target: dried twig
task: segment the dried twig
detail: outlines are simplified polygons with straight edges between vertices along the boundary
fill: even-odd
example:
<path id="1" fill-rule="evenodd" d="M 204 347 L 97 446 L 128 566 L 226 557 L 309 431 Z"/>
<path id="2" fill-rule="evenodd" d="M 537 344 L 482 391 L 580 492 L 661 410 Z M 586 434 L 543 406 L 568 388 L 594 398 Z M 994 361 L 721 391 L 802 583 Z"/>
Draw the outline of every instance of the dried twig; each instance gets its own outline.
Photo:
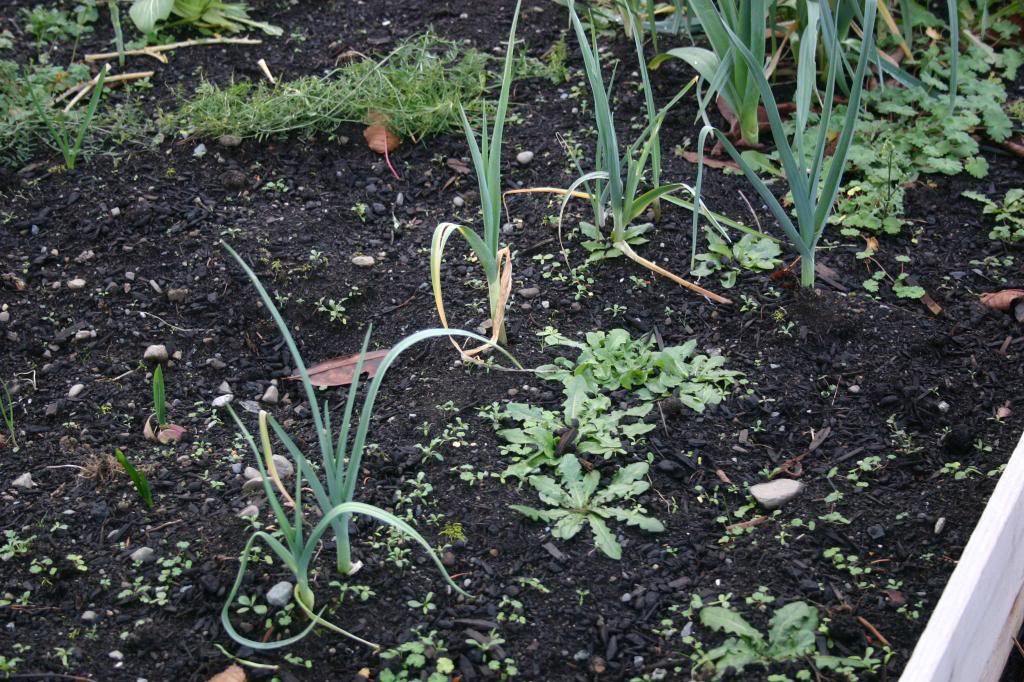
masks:
<path id="1" fill-rule="evenodd" d="M 879 632 L 875 626 L 874 626 L 862 616 L 858 616 L 857 621 L 870 632 L 870 633 L 884 647 L 892 648 L 891 643 Z"/>
<path id="2" fill-rule="evenodd" d="M 140 49 L 124 51 L 121 55 L 130 56 L 144 55 L 156 59 L 162 63 L 166 64 L 168 59 L 161 53 L 189 47 L 222 44 L 245 45 L 255 45 L 262 44 L 263 40 L 244 38 L 209 38 L 207 39 L 196 39 L 154 46 L 149 46 Z M 112 52 L 86 54 L 85 62 L 103 61 L 119 57 L 119 52 Z"/>
<path id="3" fill-rule="evenodd" d="M 104 88 L 113 84 L 149 78 L 154 75 L 155 71 L 145 71 L 141 72 L 134 72 L 105 77 L 104 82 Z M 77 90 L 75 95 L 68 104 L 64 108 L 65 113 L 71 110 L 78 102 L 89 94 L 94 88 L 98 82 L 98 76 L 72 90 Z M 109 69 L 109 65 L 103 67 Z"/>

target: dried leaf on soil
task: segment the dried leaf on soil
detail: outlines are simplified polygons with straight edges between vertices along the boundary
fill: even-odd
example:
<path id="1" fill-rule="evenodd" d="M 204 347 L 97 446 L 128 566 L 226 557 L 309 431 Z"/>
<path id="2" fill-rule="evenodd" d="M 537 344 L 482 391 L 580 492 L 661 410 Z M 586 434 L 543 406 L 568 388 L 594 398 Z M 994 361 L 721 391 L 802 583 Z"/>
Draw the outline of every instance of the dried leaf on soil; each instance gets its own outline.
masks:
<path id="1" fill-rule="evenodd" d="M 739 172 L 740 168 L 735 162 L 716 159 L 705 156 L 702 163 L 709 168 L 720 169 L 732 169 Z M 690 151 L 684 151 L 680 157 L 691 163 L 697 164 L 697 153 Z"/>
<path id="2" fill-rule="evenodd" d="M 239 666 L 233 663 L 232 665 L 209 679 L 208 682 L 246 682 L 247 677 L 243 669 Z"/>
<path id="3" fill-rule="evenodd" d="M 375 124 L 367 127 L 364 131 L 364 136 L 370 149 L 380 154 L 389 153 L 395 150 L 399 145 L 401 141 L 399 137 L 387 129 L 385 125 Z"/>
<path id="4" fill-rule="evenodd" d="M 980 301 L 983 305 L 999 311 L 1008 312 L 1012 311 L 1018 322 L 1024 322 L 1024 289 L 1017 289 L 1007 289 L 996 292 L 982 294 Z"/>
<path id="5" fill-rule="evenodd" d="M 307 369 L 312 385 L 324 387 L 344 386 L 352 383 L 356 364 L 359 358 L 359 353 L 350 356 L 330 359 L 315 365 Z M 361 372 L 368 378 L 372 378 L 375 374 L 385 356 L 389 353 L 390 349 L 383 349 L 374 351 L 368 351 L 365 356 Z M 300 376 L 296 374 L 286 377 L 291 380 L 301 380 Z"/>

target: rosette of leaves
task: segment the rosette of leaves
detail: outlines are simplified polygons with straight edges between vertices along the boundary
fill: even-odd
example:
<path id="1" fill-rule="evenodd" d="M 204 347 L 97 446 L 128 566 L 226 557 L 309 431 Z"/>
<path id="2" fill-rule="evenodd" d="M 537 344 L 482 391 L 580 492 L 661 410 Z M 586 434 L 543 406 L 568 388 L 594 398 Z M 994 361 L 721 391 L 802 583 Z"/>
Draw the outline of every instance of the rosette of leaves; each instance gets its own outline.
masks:
<path id="1" fill-rule="evenodd" d="M 598 456 L 606 459 L 626 452 L 625 438 L 632 445 L 644 434 L 657 427 L 642 420 L 654 409 L 652 403 L 646 403 L 623 410 L 611 410 L 611 400 L 604 395 L 590 396 L 576 393 L 573 397 L 580 397 L 579 401 L 566 400 L 562 414 L 524 403 L 510 403 L 505 408 L 490 415 L 495 421 L 508 420 L 516 422 L 518 426 L 497 430 L 498 435 L 507 443 L 501 447 L 503 453 L 511 456 L 517 460 L 504 471 L 503 476 L 523 477 L 542 466 L 555 464 L 560 456 L 568 452 Z"/>
<path id="2" fill-rule="evenodd" d="M 730 288 L 735 285 L 740 269 L 755 271 L 774 271 L 780 263 L 781 250 L 777 241 L 767 236 L 759 237 L 746 233 L 739 241 L 729 244 L 715 230 L 705 229 L 708 242 L 708 252 L 696 255 L 697 266 L 690 271 L 696 277 L 706 277 L 718 273 L 723 287 Z"/>
<path id="3" fill-rule="evenodd" d="M 158 23 L 166 21 L 173 16 L 177 18 L 166 26 L 181 25 L 191 25 L 204 31 L 217 32 L 238 32 L 253 28 L 272 36 L 278 36 L 283 33 L 282 29 L 268 23 L 252 20 L 248 14 L 248 5 L 241 2 L 229 3 L 222 0 L 134 0 L 129 10 L 129 15 L 138 29 L 145 34 L 150 34 L 155 30 Z"/>
<path id="4" fill-rule="evenodd" d="M 681 402 L 697 412 L 703 412 L 705 406 L 719 404 L 740 375 L 737 371 L 724 369 L 725 357 L 696 354 L 696 341 L 691 340 L 681 345 L 655 350 L 653 338 L 634 340 L 625 329 L 587 333 L 585 343 L 574 341 L 549 328 L 541 332 L 547 345 L 567 346 L 581 350 L 575 361 L 563 357 L 537 369 L 538 374 L 546 379 L 562 381 L 573 393 L 592 393 L 627 389 L 643 401 L 658 400 L 676 391 Z"/>
<path id="5" fill-rule="evenodd" d="M 664 532 L 664 526 L 660 521 L 647 515 L 647 510 L 638 504 L 628 508 L 613 506 L 620 502 L 627 501 L 648 490 L 650 485 L 643 477 L 647 474 L 649 466 L 646 462 L 637 462 L 617 470 L 609 485 L 599 490 L 600 474 L 596 469 L 584 474 L 579 461 L 574 454 L 566 454 L 561 458 L 556 469 L 560 480 L 540 475 L 530 476 L 527 481 L 538 491 L 540 498 L 551 509 L 537 509 L 521 505 L 510 505 L 512 509 L 535 521 L 552 522 L 551 536 L 566 540 L 573 538 L 586 526 L 590 527 L 596 547 L 609 557 L 618 560 L 622 555 L 622 548 L 605 520 L 612 519 L 652 532 Z"/>
<path id="6" fill-rule="evenodd" d="M 844 672 L 860 669 L 875 670 L 880 662 L 872 657 L 873 650 L 869 647 L 863 656 L 840 657 L 817 654 L 816 642 L 819 620 L 817 609 L 802 600 L 784 605 L 777 609 L 769 622 L 768 637 L 751 625 L 737 612 L 721 606 L 708 606 L 700 610 L 700 622 L 712 630 L 730 635 L 721 645 L 709 651 L 697 662 L 694 677 L 698 677 L 701 668 L 710 668 L 714 673 L 714 679 L 720 679 L 729 669 L 740 674 L 748 665 L 790 661 L 811 656 L 816 667 Z"/>

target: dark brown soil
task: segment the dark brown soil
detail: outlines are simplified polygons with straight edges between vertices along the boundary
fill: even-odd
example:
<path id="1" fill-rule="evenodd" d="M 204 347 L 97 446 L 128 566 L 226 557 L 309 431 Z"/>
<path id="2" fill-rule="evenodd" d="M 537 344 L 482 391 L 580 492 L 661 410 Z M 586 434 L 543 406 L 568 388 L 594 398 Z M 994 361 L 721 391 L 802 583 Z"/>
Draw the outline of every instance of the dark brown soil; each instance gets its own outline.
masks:
<path id="1" fill-rule="evenodd" d="M 1024 427 L 1024 329 L 1010 317 L 979 306 L 978 293 L 1024 283 L 1019 252 L 991 242 L 977 203 L 958 198 L 961 190 L 1000 191 L 1024 183 L 1020 162 L 993 152 L 989 179 L 934 178 L 908 192 L 913 231 L 881 242 L 878 261 L 898 273 L 897 255 L 911 255 L 913 277 L 943 309 L 935 316 L 921 302 L 870 296 L 859 285 L 869 275 L 853 241 L 828 241 L 819 259 L 835 273 L 812 293 L 782 288 L 764 275 L 743 273 L 728 306 L 714 306 L 620 258 L 595 265 L 586 295 L 547 277 L 537 255 L 558 253 L 557 236 L 546 218 L 558 212 L 549 197 L 512 197 L 514 288 L 540 287 L 537 298 L 512 297 L 508 347 L 526 368 L 551 361 L 535 333 L 550 325 L 568 336 L 623 326 L 636 336 L 656 329 L 668 345 L 696 338 L 701 349 L 718 349 L 748 382 L 705 414 L 663 410 L 646 446 L 629 453 L 633 461 L 653 452 L 652 489 L 642 501 L 668 528 L 661 536 L 622 528 L 623 561 L 607 560 L 583 535 L 563 543 L 507 507 L 537 504 L 534 491 L 487 478 L 472 487 L 458 478 L 457 466 L 498 473 L 506 466 L 497 437 L 476 409 L 510 397 L 555 407 L 560 391 L 530 375 L 463 367 L 446 341 L 429 342 L 408 352 L 384 382 L 357 499 L 386 507 L 422 471 L 434 491 L 416 511 L 417 528 L 435 545 L 445 524 L 460 523 L 466 536 L 451 547 L 447 563 L 476 599 L 448 597 L 434 568 L 415 550 L 410 567 L 399 571 L 371 546 L 372 524 L 358 522 L 354 550 L 366 565 L 353 581 L 370 586 L 377 597 L 328 609 L 331 619 L 361 636 L 394 647 L 418 626 L 444 640 L 463 680 L 492 679 L 467 631 L 500 632 L 503 650 L 526 680 L 629 680 L 665 668 L 669 679 L 689 679 L 691 649 L 680 638 L 691 597 L 727 595 L 761 628 L 769 617 L 742 602 L 761 585 L 782 604 L 803 598 L 830 620 L 829 651 L 854 656 L 880 644 L 866 621 L 890 642 L 894 653 L 877 677 L 897 679 L 996 482 L 989 473 L 1004 463 Z M 280 665 L 284 680 L 350 680 L 364 667 L 376 674 L 383 662 L 369 650 L 321 630 L 287 650 L 299 658 L 240 650 L 222 631 L 219 614 L 251 525 L 236 516 L 247 500 L 234 464 L 251 462 L 224 413 L 209 406 L 226 381 L 239 401 L 259 399 L 271 381 L 289 375 L 292 363 L 273 323 L 218 240 L 231 242 L 280 299 L 307 362 L 355 353 L 372 323 L 372 347 L 388 347 L 413 331 L 438 326 L 428 282 L 426 250 L 435 224 L 444 220 L 475 221 L 475 180 L 452 171 L 445 160 L 469 156 L 457 134 L 402 146 L 391 157 L 402 179 L 396 181 L 353 126 L 340 130 L 350 143 L 247 142 L 193 158 L 194 140 L 168 142 L 151 151 L 91 160 L 72 173 L 48 174 L 52 159 L 1 179 L 0 272 L 12 274 L 1 283 L 0 378 L 13 387 L 20 448 L 0 449 L 0 527 L 34 539 L 29 553 L 0 563 L 0 594 L 16 601 L 0 609 L 0 655 L 22 659 L 17 670 L 36 679 L 205 680 L 230 664 L 215 644 L 242 658 Z M 168 108 L 175 87 L 260 77 L 255 61 L 264 56 L 281 77 L 322 72 L 340 50 L 381 51 L 428 27 L 486 50 L 497 48 L 511 14 L 510 2 L 256 2 L 255 13 L 293 35 L 258 47 L 182 50 L 157 71 L 152 101 Z M 521 122 L 507 130 L 505 180 L 512 186 L 567 186 L 572 179 L 555 134 L 587 139 L 589 100 L 566 96 L 575 79 L 562 87 L 540 80 L 518 81 L 513 96 Z M 769 470 L 802 453 L 825 428 L 829 436 L 801 462 L 805 490 L 776 515 L 723 543 L 725 526 L 750 518 L 734 516 Z M 142 425 L 151 410 L 149 367 L 139 363 L 149 344 L 166 344 L 173 357 L 166 370 L 170 416 L 191 433 L 189 442 L 161 448 L 142 439 Z M 471 329 L 483 322 L 482 294 L 466 284 L 482 276 L 455 246 L 443 275 L 455 325 Z M 110 481 L 83 478 L 79 466 L 117 446 L 148 471 L 157 505 L 147 512 L 123 475 Z M 704 194 L 709 206 L 742 221 L 772 225 L 743 180 L 712 171 Z M 138 580 L 158 586 L 161 565 L 134 566 L 128 555 L 143 545 L 192 563 L 169 583 L 167 604 L 146 604 L 120 592 Z M 643 252 L 682 272 L 689 258 L 689 215 L 669 210 Z M 564 9 L 554 3 L 528 3 L 519 30 L 530 54 L 539 55 L 566 30 Z M 696 137 L 691 100 L 669 120 L 664 137 L 667 177 L 692 183 L 695 169 L 670 151 Z M 302 443 L 314 446 L 304 395 L 296 383 L 281 382 L 281 402 L 269 407 Z M 468 425 L 467 446 L 443 448 L 443 462 L 417 450 L 456 418 L 438 407 L 450 400 Z M 630 47 L 619 35 L 621 120 L 643 115 L 628 60 Z M 280 565 L 251 567 L 244 594 L 259 596 L 289 574 Z M 316 566 L 319 605 L 336 595 L 329 547 Z M 679 66 L 667 65 L 656 73 L 656 90 L 664 100 L 689 77 Z M 344 325 L 315 310 L 320 297 L 341 299 L 355 287 Z M 846 477 L 858 461 L 874 455 L 886 463 L 861 489 Z M 855 578 L 822 556 L 833 546 L 873 572 Z M 526 625 L 497 622 L 502 596 L 522 600 Z M 949 461 L 976 472 L 960 480 L 939 471 Z M 437 607 L 427 614 L 406 605 L 430 592 Z M 252 637 L 282 637 L 243 615 Z M 9 487 L 25 471 L 39 484 L 30 492 Z M 31 572 L 31 561 L 52 558 L 55 574 Z M 709 649 L 722 639 L 697 625 L 693 630 Z M 376 257 L 372 269 L 352 265 L 357 253 Z M 528 167 L 513 162 L 521 149 L 536 154 Z M 816 521 L 814 530 L 793 530 L 790 520 Z M 537 579 L 550 593 L 527 587 L 519 578 Z M 285 193 L 263 190 L 268 181 L 284 183 Z M 767 676 L 752 666 L 738 680 Z M 67 554 L 80 555 L 88 570 L 78 570 Z M 849 523 L 820 520 L 835 511 Z M 570 243 L 574 264 L 585 257 Z M 365 222 L 352 209 L 367 205 Z"/>

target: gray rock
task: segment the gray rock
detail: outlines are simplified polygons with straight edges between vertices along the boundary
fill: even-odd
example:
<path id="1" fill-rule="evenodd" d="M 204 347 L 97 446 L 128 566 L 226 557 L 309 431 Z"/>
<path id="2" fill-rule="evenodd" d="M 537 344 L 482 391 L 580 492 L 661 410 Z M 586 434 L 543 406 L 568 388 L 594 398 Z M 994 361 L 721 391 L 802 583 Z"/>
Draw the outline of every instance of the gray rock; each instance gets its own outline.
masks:
<path id="1" fill-rule="evenodd" d="M 540 291 L 538 287 L 528 287 L 520 289 L 517 293 L 522 297 L 528 299 L 534 298 L 539 295 Z"/>
<path id="2" fill-rule="evenodd" d="M 272 459 L 276 469 L 280 478 L 284 479 L 289 478 L 294 475 L 294 467 L 292 462 L 288 459 L 281 455 L 273 455 Z"/>
<path id="3" fill-rule="evenodd" d="M 173 288 L 167 290 L 166 295 L 169 302 L 174 303 L 183 303 L 186 301 L 188 294 L 188 288 Z"/>
<path id="4" fill-rule="evenodd" d="M 20 489 L 29 490 L 38 486 L 38 484 L 33 481 L 31 474 L 26 472 L 17 478 L 12 482 L 12 486 Z"/>
<path id="5" fill-rule="evenodd" d="M 124 656 L 121 652 L 117 650 L 109 651 L 108 657 L 115 661 L 123 661 Z"/>
<path id="6" fill-rule="evenodd" d="M 293 589 L 293 584 L 287 581 L 280 581 L 268 590 L 266 597 L 268 604 L 277 607 L 285 607 L 291 600 Z"/>
<path id="7" fill-rule="evenodd" d="M 205 144 L 199 143 L 193 150 L 193 156 L 196 158 L 203 158 L 207 153 L 207 148 Z"/>
<path id="8" fill-rule="evenodd" d="M 96 611 L 88 610 L 80 615 L 81 621 L 87 624 L 92 624 L 97 623 L 100 619 L 100 615 L 95 612 Z"/>
<path id="9" fill-rule="evenodd" d="M 97 334 L 95 330 L 87 329 L 82 329 L 75 333 L 74 340 L 79 341 L 95 338 Z"/>
<path id="10" fill-rule="evenodd" d="M 144 546 L 134 551 L 130 556 L 131 560 L 138 563 L 149 563 L 155 560 L 155 552 L 152 548 Z"/>
<path id="11" fill-rule="evenodd" d="M 453 200 L 454 207 L 460 208 L 465 205 L 465 200 L 460 196 L 455 196 Z"/>
<path id="12" fill-rule="evenodd" d="M 265 392 L 261 398 L 261 402 L 272 404 L 278 403 L 280 396 L 278 387 L 272 384 L 265 389 Z"/>
<path id="13" fill-rule="evenodd" d="M 68 398 L 72 399 L 77 397 L 85 390 L 85 384 L 77 383 L 70 388 L 68 394 Z"/>
<path id="14" fill-rule="evenodd" d="M 225 147 L 236 147 L 242 144 L 242 139 L 240 136 L 229 134 L 224 134 L 217 138 L 218 144 Z"/>
<path id="15" fill-rule="evenodd" d="M 242 485 L 242 494 L 249 495 L 263 490 L 263 482 L 262 477 L 248 480 Z"/>
<path id="16" fill-rule="evenodd" d="M 259 508 L 254 504 L 250 504 L 238 512 L 237 516 L 240 518 L 244 518 L 255 517 L 259 515 Z"/>
<path id="17" fill-rule="evenodd" d="M 154 344 L 147 347 L 144 353 L 143 359 L 146 361 L 161 364 L 166 362 L 170 356 L 165 345 L 161 344 Z"/>
<path id="18" fill-rule="evenodd" d="M 804 487 L 801 482 L 790 479 L 777 479 L 772 481 L 751 486 L 749 492 L 761 506 L 768 510 L 772 510 L 781 506 L 799 494 Z"/>
<path id="19" fill-rule="evenodd" d="M 364 255 L 357 255 L 352 257 L 351 262 L 358 267 L 362 267 L 366 268 L 371 267 L 375 264 L 375 260 L 372 256 Z"/>
<path id="20" fill-rule="evenodd" d="M 5 324 L 9 322 L 10 318 L 10 313 L 5 310 L 0 312 L 0 322 Z"/>
<path id="21" fill-rule="evenodd" d="M 252 467 L 245 467 L 243 475 L 246 480 L 262 479 L 260 472 L 256 469 Z"/>
<path id="22" fill-rule="evenodd" d="M 221 370 L 227 367 L 225 362 L 218 358 L 211 358 L 206 361 L 206 364 L 214 370 Z"/>
<path id="23" fill-rule="evenodd" d="M 71 280 L 67 284 L 68 288 L 72 290 L 78 290 L 83 289 L 86 285 L 86 281 L 81 278 L 76 278 Z"/>
<path id="24" fill-rule="evenodd" d="M 81 264 L 93 260 L 95 257 L 95 251 L 91 250 L 84 250 L 75 258 L 75 262 Z"/>
<path id="25" fill-rule="evenodd" d="M 532 162 L 534 156 L 534 152 L 530 151 L 523 151 L 516 155 L 516 161 L 521 165 L 527 165 Z"/>
<path id="26" fill-rule="evenodd" d="M 222 381 L 217 390 L 221 394 L 233 394 L 233 391 L 227 381 Z"/>
<path id="27" fill-rule="evenodd" d="M 233 399 L 233 395 L 229 394 L 225 394 L 215 398 L 212 402 L 213 407 L 218 408 L 224 407 L 230 403 Z"/>

